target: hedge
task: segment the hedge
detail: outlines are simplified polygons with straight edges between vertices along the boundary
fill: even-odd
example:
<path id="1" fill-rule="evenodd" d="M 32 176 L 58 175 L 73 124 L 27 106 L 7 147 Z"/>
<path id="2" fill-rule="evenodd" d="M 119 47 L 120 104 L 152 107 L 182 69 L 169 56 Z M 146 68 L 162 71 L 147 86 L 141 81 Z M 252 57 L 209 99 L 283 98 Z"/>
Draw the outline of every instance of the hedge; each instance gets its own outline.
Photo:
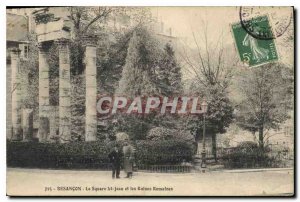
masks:
<path id="1" fill-rule="evenodd" d="M 262 168 L 271 167 L 278 167 L 280 162 L 274 157 L 268 155 L 268 152 L 264 150 L 261 150 L 258 145 L 248 142 L 246 142 L 241 144 L 232 151 L 229 153 L 224 155 L 222 159 L 225 167 L 228 168 L 255 168 L 264 167 Z"/>
<path id="2" fill-rule="evenodd" d="M 195 152 L 196 148 L 192 143 L 181 140 L 170 140 L 152 141 L 148 140 L 146 141 L 138 141 L 136 144 L 136 163 L 146 165 L 157 165 L 166 164 L 170 165 L 179 164 L 184 161 L 188 162 L 192 161 L 193 156 Z"/>
<path id="3" fill-rule="evenodd" d="M 118 144 L 114 141 L 94 142 L 78 142 L 61 144 L 57 143 L 20 142 L 15 142 L 7 141 L 7 167 L 40 168 L 68 169 L 102 169 L 106 170 L 110 168 L 110 163 L 108 157 L 109 153 L 116 144 L 121 148 L 123 143 Z M 170 140 L 166 141 L 138 141 L 133 144 L 136 150 L 135 159 L 137 165 L 162 165 L 179 164 L 184 160 L 191 161 L 193 154 L 193 147 L 188 143 L 176 140 Z"/>
<path id="4" fill-rule="evenodd" d="M 11 142 L 7 141 L 7 166 L 12 167 L 19 167 L 42 168 L 101 168 L 105 169 L 109 164 L 108 154 L 111 149 L 117 143 L 113 142 L 78 142 L 62 144 L 54 143 L 47 143 L 25 142 Z"/>

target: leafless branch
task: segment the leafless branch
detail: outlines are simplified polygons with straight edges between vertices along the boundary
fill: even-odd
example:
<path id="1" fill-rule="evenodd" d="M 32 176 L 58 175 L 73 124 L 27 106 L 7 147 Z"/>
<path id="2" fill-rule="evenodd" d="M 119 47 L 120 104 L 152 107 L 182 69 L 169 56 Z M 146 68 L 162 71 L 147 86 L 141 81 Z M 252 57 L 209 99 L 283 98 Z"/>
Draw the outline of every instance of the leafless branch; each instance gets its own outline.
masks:
<path id="1" fill-rule="evenodd" d="M 103 7 L 99 7 L 98 14 L 87 24 L 83 30 L 83 33 L 87 32 L 87 31 L 91 25 L 95 23 L 97 21 L 101 19 L 103 20 L 107 18 L 110 13 L 112 12 L 112 8 Z"/>
<path id="2" fill-rule="evenodd" d="M 207 83 L 206 85 L 204 81 L 203 81 L 196 68 L 193 64 L 189 58 L 189 57 L 186 51 L 185 47 L 182 48 L 184 49 L 182 49 L 184 53 L 184 55 L 181 54 L 182 57 L 189 66 L 190 67 L 191 67 L 199 82 L 205 86 L 207 86 Z M 191 71 L 191 70 L 187 68 L 186 68 L 190 73 Z"/>
<path id="3" fill-rule="evenodd" d="M 192 32 L 193 38 L 195 43 L 197 47 L 197 51 L 200 61 L 201 65 L 200 66 L 200 70 L 202 74 L 206 77 L 208 77 L 208 75 L 206 71 L 205 66 L 201 53 L 200 47 L 195 36 L 194 32 Z"/>

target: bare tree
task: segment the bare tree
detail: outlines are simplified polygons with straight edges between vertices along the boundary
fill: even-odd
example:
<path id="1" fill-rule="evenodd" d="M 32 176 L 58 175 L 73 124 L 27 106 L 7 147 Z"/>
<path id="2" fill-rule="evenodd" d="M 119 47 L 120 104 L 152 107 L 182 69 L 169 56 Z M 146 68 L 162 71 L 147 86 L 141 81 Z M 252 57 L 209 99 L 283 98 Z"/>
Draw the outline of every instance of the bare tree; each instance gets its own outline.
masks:
<path id="1" fill-rule="evenodd" d="M 74 27 L 74 33 L 75 39 L 82 36 L 88 32 L 89 28 L 93 25 L 97 23 L 100 24 L 105 22 L 113 11 L 114 9 L 111 7 L 71 7 L 69 8 L 70 14 L 70 19 L 72 20 Z"/>
<path id="2" fill-rule="evenodd" d="M 184 64 L 184 70 L 189 74 L 195 76 L 196 81 L 203 87 L 206 87 L 215 85 L 219 85 L 222 89 L 226 89 L 229 85 L 232 74 L 233 67 L 237 66 L 238 58 L 230 55 L 230 51 L 229 47 L 224 47 L 224 36 L 223 31 L 219 36 L 217 40 L 209 41 L 207 26 L 204 22 L 203 25 L 203 31 L 199 33 L 192 30 L 192 35 L 193 43 L 192 41 L 193 49 L 186 43 L 182 46 L 182 51 L 180 55 Z M 226 60 L 227 57 L 230 60 Z"/>
<path id="3" fill-rule="evenodd" d="M 233 73 L 233 68 L 237 65 L 238 61 L 237 57 L 230 57 L 230 48 L 224 47 L 223 38 L 223 32 L 215 42 L 209 41 L 207 23 L 203 23 L 201 34 L 192 32 L 193 44 L 194 48 L 190 48 L 188 45 L 183 46 L 183 51 L 181 54 L 182 57 L 184 70 L 193 77 L 192 93 L 197 93 L 206 97 L 209 103 L 208 112 L 206 116 L 207 118 L 207 122 L 208 132 L 211 133 L 212 139 L 212 150 L 216 161 L 216 134 L 225 132 L 226 127 L 228 127 L 233 118 L 233 108 L 228 96 L 228 92 L 227 92 Z M 194 130 L 198 133 L 200 132 L 203 125 L 200 121 L 192 121 Z M 226 58 L 230 59 L 229 62 Z"/>
<path id="4" fill-rule="evenodd" d="M 240 91 L 243 95 L 243 101 L 239 104 L 238 109 L 237 118 L 239 126 L 254 133 L 259 132 L 258 139 L 260 148 L 263 149 L 265 142 L 272 136 L 267 133 L 271 129 L 278 129 L 281 123 L 289 118 L 289 112 L 292 108 L 293 88 L 293 71 L 282 64 L 267 64 L 262 66 L 251 69 L 243 73 L 243 75 L 239 80 L 239 85 Z"/>

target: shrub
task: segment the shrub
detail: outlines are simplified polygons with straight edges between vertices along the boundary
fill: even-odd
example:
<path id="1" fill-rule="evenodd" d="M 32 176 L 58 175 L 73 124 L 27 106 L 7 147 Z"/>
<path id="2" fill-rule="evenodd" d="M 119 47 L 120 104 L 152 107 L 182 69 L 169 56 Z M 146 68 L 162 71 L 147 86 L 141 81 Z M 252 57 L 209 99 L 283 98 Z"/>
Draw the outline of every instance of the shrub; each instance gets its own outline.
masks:
<path id="1" fill-rule="evenodd" d="M 162 127 L 156 127 L 149 130 L 149 131 L 146 137 L 149 140 L 167 140 L 172 138 L 174 131 L 170 129 Z"/>
<path id="2" fill-rule="evenodd" d="M 183 160 L 187 161 L 191 161 L 195 151 L 194 145 L 181 140 L 171 140 L 151 141 L 136 141 L 136 156 L 137 162 L 136 160 L 137 165 L 145 164 L 148 165 L 161 165 L 178 164 L 184 161 Z"/>
<path id="3" fill-rule="evenodd" d="M 276 159 L 273 157 L 269 156 L 267 151 L 261 150 L 257 144 L 253 142 L 250 142 L 246 141 L 248 142 L 243 142 L 241 143 L 229 153 L 228 153 L 223 156 L 224 166 L 228 168 L 246 168 L 265 167 L 277 167 L 278 163 Z"/>
<path id="4" fill-rule="evenodd" d="M 163 127 L 156 127 L 149 130 L 149 131 L 146 137 L 149 140 L 153 140 L 157 141 L 162 140 L 169 140 L 174 139 L 186 141 L 194 144 L 195 140 L 194 136 L 190 134 L 190 132 L 183 130 L 170 129 Z"/>

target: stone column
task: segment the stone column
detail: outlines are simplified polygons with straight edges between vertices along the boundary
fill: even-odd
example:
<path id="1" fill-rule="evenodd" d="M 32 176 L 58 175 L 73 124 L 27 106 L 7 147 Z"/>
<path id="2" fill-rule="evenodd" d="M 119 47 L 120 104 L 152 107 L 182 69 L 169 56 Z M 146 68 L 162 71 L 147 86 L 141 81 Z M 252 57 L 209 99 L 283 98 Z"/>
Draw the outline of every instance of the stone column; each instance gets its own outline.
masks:
<path id="1" fill-rule="evenodd" d="M 23 109 L 22 123 L 23 127 L 23 140 L 26 141 L 31 141 L 33 138 L 33 110 L 31 109 Z"/>
<path id="2" fill-rule="evenodd" d="M 21 116 L 21 94 L 20 73 L 20 50 L 17 48 L 11 50 L 11 92 L 12 112 L 12 135 L 11 139 L 15 141 L 19 141 L 23 139 L 22 135 Z"/>
<path id="3" fill-rule="evenodd" d="M 86 89 L 86 111 L 85 118 L 86 116 L 85 122 L 86 120 L 85 129 L 85 141 L 94 141 L 96 140 L 97 132 L 97 109 L 96 111 L 97 86 L 96 73 L 97 75 L 96 62 L 96 52 L 97 38 L 94 36 L 87 36 L 89 37 L 85 37 L 86 44 L 85 59 L 86 67 L 85 71 Z"/>
<path id="4" fill-rule="evenodd" d="M 49 49 L 46 43 L 46 42 L 42 43 L 39 43 L 39 125 L 38 138 L 40 142 L 46 142 L 49 135 L 50 134 L 43 134 L 48 131 L 49 126 L 44 126 L 46 125 L 41 123 L 46 119 L 48 120 L 47 123 L 49 122 L 49 116 L 48 118 L 49 112 L 49 65 L 47 59 L 49 51 Z M 45 128 L 42 127 L 47 127 Z"/>
<path id="5" fill-rule="evenodd" d="M 59 136 L 60 142 L 64 142 L 62 143 L 69 142 L 71 139 L 71 121 L 70 100 L 70 90 L 71 86 L 70 81 L 70 68 L 69 41 L 64 39 L 56 40 L 59 47 Z"/>
<path id="6" fill-rule="evenodd" d="M 39 122 L 39 140 L 42 142 L 47 142 L 48 140 L 48 139 L 50 132 L 50 122 L 48 117 L 40 117 Z"/>

